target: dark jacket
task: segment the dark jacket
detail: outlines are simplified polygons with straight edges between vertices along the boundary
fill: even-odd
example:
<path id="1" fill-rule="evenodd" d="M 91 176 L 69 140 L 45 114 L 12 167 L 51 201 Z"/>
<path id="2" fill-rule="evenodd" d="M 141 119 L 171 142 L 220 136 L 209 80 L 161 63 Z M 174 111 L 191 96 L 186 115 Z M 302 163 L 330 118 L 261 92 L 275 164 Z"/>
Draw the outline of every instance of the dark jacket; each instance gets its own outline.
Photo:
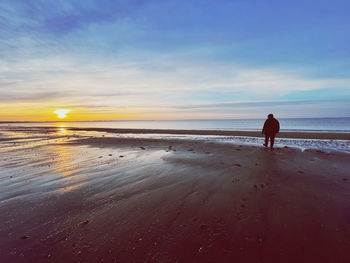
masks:
<path id="1" fill-rule="evenodd" d="M 265 134 L 274 134 L 278 133 L 280 128 L 279 123 L 275 118 L 270 118 L 272 119 L 267 119 L 264 124 L 262 132 Z"/>

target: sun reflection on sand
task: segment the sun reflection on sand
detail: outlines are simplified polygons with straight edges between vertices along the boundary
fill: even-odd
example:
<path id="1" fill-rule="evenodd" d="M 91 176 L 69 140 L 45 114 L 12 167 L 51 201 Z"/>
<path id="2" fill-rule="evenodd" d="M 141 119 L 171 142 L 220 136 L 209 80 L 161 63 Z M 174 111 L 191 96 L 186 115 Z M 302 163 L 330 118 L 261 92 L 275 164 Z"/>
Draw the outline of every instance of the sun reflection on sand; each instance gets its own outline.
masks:
<path id="1" fill-rule="evenodd" d="M 59 193 L 66 193 L 76 189 L 86 184 L 86 183 L 82 182 L 82 176 L 79 176 L 83 170 L 78 168 L 74 164 L 78 157 L 80 153 L 75 152 L 73 147 L 68 146 L 64 145 L 50 145 L 50 149 L 49 152 L 53 153 L 53 164 L 54 168 L 49 172 L 59 174 L 61 183 L 61 186 L 57 189 Z M 60 133 L 62 129 L 66 130 L 63 128 L 60 128 Z"/>
<path id="2" fill-rule="evenodd" d="M 65 193 L 70 192 L 79 188 L 87 184 L 86 182 L 84 183 L 76 184 L 63 187 L 59 189 L 60 194 L 61 193 Z"/>
<path id="3" fill-rule="evenodd" d="M 60 128 L 59 130 L 59 134 L 62 135 L 66 135 L 67 134 L 67 130 L 64 128 Z"/>

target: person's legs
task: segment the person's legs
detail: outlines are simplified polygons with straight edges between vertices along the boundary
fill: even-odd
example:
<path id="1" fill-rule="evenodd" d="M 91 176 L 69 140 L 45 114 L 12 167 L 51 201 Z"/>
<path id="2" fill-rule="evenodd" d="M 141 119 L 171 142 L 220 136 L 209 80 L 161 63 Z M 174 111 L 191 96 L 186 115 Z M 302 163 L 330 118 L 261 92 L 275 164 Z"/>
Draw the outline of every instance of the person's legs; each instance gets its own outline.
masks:
<path id="1" fill-rule="evenodd" d="M 270 148 L 273 149 L 274 142 L 275 134 L 271 134 L 270 137 Z"/>
<path id="2" fill-rule="evenodd" d="M 265 134 L 265 142 L 264 146 L 267 147 L 268 145 L 269 135 L 267 134 Z"/>

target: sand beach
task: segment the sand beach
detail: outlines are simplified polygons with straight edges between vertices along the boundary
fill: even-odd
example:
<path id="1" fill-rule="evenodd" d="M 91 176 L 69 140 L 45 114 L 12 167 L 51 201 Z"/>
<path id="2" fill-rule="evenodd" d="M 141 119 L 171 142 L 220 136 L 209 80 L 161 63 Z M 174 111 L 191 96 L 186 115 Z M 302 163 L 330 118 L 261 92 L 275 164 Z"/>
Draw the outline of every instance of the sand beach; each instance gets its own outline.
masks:
<path id="1" fill-rule="evenodd" d="M 187 138 L 160 138 L 152 134 L 148 137 L 132 136 L 119 136 L 121 131 L 114 131 L 45 129 L 33 130 L 27 128 L 1 132 L 0 211 L 0 262 L 294 262 L 349 262 L 350 232 L 350 161 L 350 155 L 344 152 L 315 149 L 298 149 L 287 145 L 277 147 L 273 152 L 259 145 L 248 145 Z M 347 140 L 346 134 L 327 136 L 327 138 Z M 236 136 L 251 136 L 246 131 Z"/>

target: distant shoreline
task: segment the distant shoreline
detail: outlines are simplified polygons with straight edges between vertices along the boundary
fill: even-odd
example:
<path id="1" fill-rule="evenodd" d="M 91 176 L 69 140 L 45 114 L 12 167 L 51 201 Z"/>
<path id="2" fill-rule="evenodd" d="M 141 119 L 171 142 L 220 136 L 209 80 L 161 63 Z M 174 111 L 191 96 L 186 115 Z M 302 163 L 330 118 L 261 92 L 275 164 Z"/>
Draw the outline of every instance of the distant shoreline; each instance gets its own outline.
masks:
<path id="1" fill-rule="evenodd" d="M 198 118 L 192 119 L 133 119 L 111 120 L 66 120 L 62 119 L 62 120 L 40 121 L 14 121 L 0 120 L 0 124 L 7 124 L 5 123 L 13 124 L 20 123 L 18 124 L 25 123 L 63 123 L 61 122 L 68 123 L 87 123 L 98 122 L 96 123 L 103 122 L 140 122 L 147 121 L 145 122 L 154 121 L 159 121 L 164 122 L 171 121 L 169 122 L 178 121 L 186 121 L 190 122 L 193 121 L 228 121 L 233 120 L 231 121 L 244 120 L 264 120 L 267 118 L 263 117 L 261 118 L 228 118 L 216 119 L 218 118 L 211 119 L 213 118 L 203 119 Z M 291 117 L 277 118 L 280 120 L 294 120 L 301 119 L 305 120 L 312 119 L 350 119 L 350 116 L 346 117 Z"/>

